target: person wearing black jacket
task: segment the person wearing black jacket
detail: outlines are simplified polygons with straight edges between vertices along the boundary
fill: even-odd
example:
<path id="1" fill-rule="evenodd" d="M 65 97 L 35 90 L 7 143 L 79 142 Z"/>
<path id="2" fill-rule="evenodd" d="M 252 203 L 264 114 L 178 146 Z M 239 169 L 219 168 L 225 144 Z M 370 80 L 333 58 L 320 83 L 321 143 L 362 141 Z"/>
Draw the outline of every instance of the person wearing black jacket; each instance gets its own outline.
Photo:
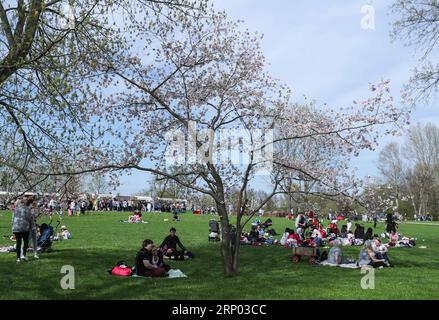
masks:
<path id="1" fill-rule="evenodd" d="M 354 232 L 354 235 L 355 239 L 363 239 L 364 237 L 364 227 L 359 224 L 356 224 L 356 228 Z"/>
<path id="2" fill-rule="evenodd" d="M 142 247 L 137 254 L 135 260 L 136 270 L 137 276 L 154 277 L 163 277 L 167 275 L 167 271 L 171 268 L 164 263 L 162 257 L 157 249 L 154 245 L 152 240 L 147 239 L 143 241 Z"/>
<path id="3" fill-rule="evenodd" d="M 184 247 L 179 238 L 176 234 L 176 230 L 175 228 L 171 228 L 170 230 L 170 234 L 165 238 L 160 246 L 160 247 L 164 252 L 165 255 L 169 257 L 175 255 L 177 252 L 177 244 L 181 250 L 185 253 L 187 252 L 186 248 Z"/>
<path id="4" fill-rule="evenodd" d="M 373 240 L 373 229 L 369 227 L 366 233 L 365 232 L 363 239 L 365 243 L 368 240 Z"/>

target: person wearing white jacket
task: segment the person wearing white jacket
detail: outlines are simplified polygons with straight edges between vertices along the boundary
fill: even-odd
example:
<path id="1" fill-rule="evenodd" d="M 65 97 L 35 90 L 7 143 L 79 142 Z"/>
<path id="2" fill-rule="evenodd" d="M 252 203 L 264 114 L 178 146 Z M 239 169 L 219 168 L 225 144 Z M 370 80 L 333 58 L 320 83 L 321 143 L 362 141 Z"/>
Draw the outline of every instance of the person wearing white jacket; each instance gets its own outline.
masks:
<path id="1" fill-rule="evenodd" d="M 33 201 L 32 199 L 24 199 L 24 201 L 17 201 L 15 210 L 12 216 L 12 231 L 15 236 L 16 240 L 16 244 L 17 264 L 23 260 L 28 260 L 26 256 L 27 250 L 29 246 L 29 235 L 32 225 L 32 217 L 31 210 L 29 206 Z M 23 250 L 21 249 L 22 244 L 23 242 Z"/>

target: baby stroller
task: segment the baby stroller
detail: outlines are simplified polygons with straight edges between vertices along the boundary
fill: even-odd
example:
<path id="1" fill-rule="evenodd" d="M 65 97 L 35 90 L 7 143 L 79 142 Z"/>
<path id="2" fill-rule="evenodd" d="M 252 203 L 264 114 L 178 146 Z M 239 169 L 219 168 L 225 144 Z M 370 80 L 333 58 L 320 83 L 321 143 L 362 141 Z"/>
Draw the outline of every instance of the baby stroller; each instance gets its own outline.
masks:
<path id="1" fill-rule="evenodd" d="M 49 224 L 43 223 L 40 227 L 40 235 L 37 240 L 37 243 L 38 247 L 41 247 L 42 252 L 50 252 L 52 249 L 53 237 L 55 233 L 54 228 Z M 59 221 L 57 226 L 58 228 L 59 223 Z"/>
<path id="2" fill-rule="evenodd" d="M 218 222 L 214 220 L 210 220 L 209 223 L 209 233 L 208 240 L 211 241 L 220 241 L 220 229 L 219 224 Z"/>

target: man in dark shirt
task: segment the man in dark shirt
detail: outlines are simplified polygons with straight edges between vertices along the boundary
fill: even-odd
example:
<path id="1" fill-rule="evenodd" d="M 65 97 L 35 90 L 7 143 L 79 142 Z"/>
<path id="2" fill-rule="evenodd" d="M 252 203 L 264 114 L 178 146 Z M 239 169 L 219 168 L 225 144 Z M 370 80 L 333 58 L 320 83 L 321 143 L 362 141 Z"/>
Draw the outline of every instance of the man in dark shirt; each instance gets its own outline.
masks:
<path id="1" fill-rule="evenodd" d="M 182 251 L 183 249 L 183 253 L 186 253 L 186 249 L 182 244 L 179 238 L 176 234 L 176 230 L 175 228 L 171 228 L 170 230 L 170 234 L 165 238 L 160 246 L 160 248 L 164 251 L 166 256 L 170 256 L 174 255 L 177 251 L 177 244 Z"/>
<path id="2" fill-rule="evenodd" d="M 153 241 L 148 239 L 143 241 L 142 249 L 138 252 L 135 261 L 136 268 L 136 272 L 138 276 L 154 277 L 161 277 L 166 276 L 166 269 L 163 263 L 162 264 L 163 260 L 160 261 L 160 258 L 154 255 L 154 248 Z"/>

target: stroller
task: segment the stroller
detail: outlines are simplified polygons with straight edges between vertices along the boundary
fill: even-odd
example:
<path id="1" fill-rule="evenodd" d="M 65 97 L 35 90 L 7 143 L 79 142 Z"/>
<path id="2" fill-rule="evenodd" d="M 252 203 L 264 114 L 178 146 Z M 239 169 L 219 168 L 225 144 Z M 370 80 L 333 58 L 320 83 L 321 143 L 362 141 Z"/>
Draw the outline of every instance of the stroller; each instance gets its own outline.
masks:
<path id="1" fill-rule="evenodd" d="M 37 240 L 37 243 L 38 247 L 41 247 L 42 252 L 50 252 L 52 249 L 53 237 L 55 233 L 55 229 L 51 226 L 51 223 L 48 224 L 44 223 L 40 226 L 40 235 Z M 59 221 L 56 227 L 57 228 L 60 223 Z"/>
<path id="2" fill-rule="evenodd" d="M 220 229 L 219 224 L 218 222 L 214 220 L 210 220 L 209 223 L 209 233 L 208 240 L 211 241 L 220 241 Z"/>

